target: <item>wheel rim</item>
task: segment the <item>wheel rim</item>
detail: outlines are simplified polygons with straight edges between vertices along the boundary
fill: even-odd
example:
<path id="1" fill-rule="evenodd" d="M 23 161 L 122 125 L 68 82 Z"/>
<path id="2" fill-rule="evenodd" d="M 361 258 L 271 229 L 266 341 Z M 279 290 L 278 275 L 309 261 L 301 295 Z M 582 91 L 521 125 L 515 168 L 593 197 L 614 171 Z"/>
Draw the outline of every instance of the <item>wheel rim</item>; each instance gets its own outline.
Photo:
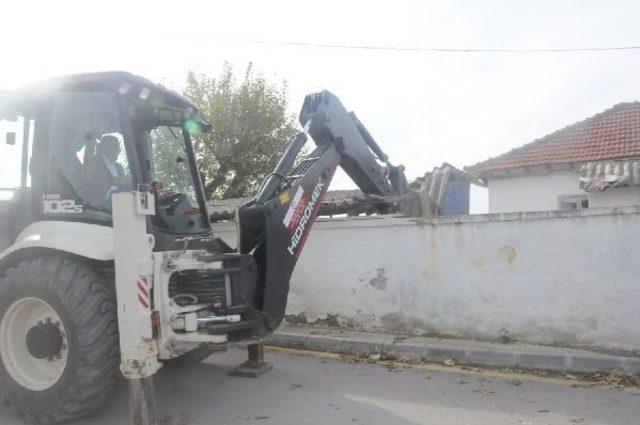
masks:
<path id="1" fill-rule="evenodd" d="M 67 335 L 62 322 L 55 309 L 43 300 L 33 297 L 27 297 L 15 301 L 6 311 L 0 323 L 0 354 L 5 368 L 11 377 L 20 385 L 32 391 L 43 391 L 53 386 L 63 375 L 68 359 L 68 350 Z M 43 334 L 48 336 L 47 341 L 42 345 Z M 33 343 L 41 343 L 35 349 Z"/>

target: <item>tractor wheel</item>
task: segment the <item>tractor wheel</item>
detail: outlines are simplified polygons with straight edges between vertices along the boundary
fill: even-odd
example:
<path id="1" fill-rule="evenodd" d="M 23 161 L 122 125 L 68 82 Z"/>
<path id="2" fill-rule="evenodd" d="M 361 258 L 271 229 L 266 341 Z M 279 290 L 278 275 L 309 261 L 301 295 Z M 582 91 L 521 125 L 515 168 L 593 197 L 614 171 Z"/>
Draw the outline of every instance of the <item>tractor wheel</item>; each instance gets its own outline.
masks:
<path id="1" fill-rule="evenodd" d="M 48 256 L 29 259 L 8 270 L 0 282 L 0 400 L 19 415 L 32 422 L 43 424 L 52 424 L 85 415 L 99 406 L 107 399 L 117 379 L 119 356 L 116 303 L 105 279 L 89 266 L 81 262 L 62 257 Z"/>
<path id="2" fill-rule="evenodd" d="M 163 360 L 164 365 L 168 367 L 181 367 L 199 363 L 206 359 L 214 353 L 218 352 L 225 351 L 227 347 L 213 344 L 201 344 L 200 346 L 182 355 L 172 359 Z"/>

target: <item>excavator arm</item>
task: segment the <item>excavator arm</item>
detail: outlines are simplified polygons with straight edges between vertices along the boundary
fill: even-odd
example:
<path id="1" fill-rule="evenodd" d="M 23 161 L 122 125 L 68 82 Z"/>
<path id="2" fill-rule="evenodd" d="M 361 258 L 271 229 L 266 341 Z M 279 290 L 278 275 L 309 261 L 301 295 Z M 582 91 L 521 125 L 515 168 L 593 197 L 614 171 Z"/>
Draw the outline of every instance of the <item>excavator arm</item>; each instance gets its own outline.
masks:
<path id="1" fill-rule="evenodd" d="M 327 91 L 306 96 L 300 115 L 300 122 L 304 130 L 296 135 L 288 144 L 275 170 L 265 180 L 255 199 L 238 210 L 239 236 L 239 253 L 252 256 L 255 260 L 261 293 L 256 295 L 260 310 L 264 313 L 266 332 L 273 331 L 278 327 L 284 316 L 290 279 L 298 259 L 337 167 L 341 166 L 365 194 L 399 198 L 407 193 L 407 183 L 402 166 L 392 166 L 384 153 L 363 125 L 353 113 L 349 113 L 336 96 Z M 307 141 L 310 135 L 316 146 L 314 150 L 295 166 L 296 159 Z"/>
<path id="2" fill-rule="evenodd" d="M 407 182 L 404 176 L 404 167 L 391 165 L 386 155 L 362 123 L 353 112 L 348 112 L 336 96 L 328 91 L 307 95 L 300 114 L 300 124 L 307 129 L 316 144 L 333 143 L 340 154 L 340 165 L 362 191 L 366 195 L 401 196 L 407 192 Z"/>

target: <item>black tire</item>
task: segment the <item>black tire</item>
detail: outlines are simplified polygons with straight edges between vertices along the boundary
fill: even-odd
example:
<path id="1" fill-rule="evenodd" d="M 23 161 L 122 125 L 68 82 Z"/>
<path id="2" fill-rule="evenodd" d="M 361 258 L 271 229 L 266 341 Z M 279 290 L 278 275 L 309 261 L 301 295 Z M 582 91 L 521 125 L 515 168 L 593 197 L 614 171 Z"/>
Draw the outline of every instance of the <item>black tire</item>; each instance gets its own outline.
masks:
<path id="1" fill-rule="evenodd" d="M 225 351 L 227 347 L 218 345 L 208 344 L 201 344 L 200 346 L 182 355 L 175 358 L 161 361 L 168 367 L 183 367 L 199 363 L 210 357 L 213 353 Z"/>
<path id="2" fill-rule="evenodd" d="M 44 256 L 25 260 L 6 272 L 6 277 L 0 279 L 0 322 L 9 308 L 15 301 L 29 297 L 39 298 L 51 306 L 58 315 L 65 329 L 68 354 L 67 361 L 61 376 L 53 386 L 42 391 L 33 391 L 19 384 L 9 373 L 0 354 L 0 400 L 26 420 L 40 424 L 54 424 L 85 415 L 100 406 L 109 396 L 117 381 L 119 361 L 119 341 L 117 325 L 117 310 L 113 292 L 108 281 L 87 264 L 64 257 Z"/>

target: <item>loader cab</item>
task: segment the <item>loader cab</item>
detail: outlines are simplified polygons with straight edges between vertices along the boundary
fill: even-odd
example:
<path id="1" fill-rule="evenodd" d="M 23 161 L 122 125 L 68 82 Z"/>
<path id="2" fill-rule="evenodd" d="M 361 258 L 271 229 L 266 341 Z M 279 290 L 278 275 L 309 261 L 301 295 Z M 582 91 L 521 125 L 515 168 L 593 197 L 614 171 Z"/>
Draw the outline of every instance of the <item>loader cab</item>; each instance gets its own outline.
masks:
<path id="1" fill-rule="evenodd" d="M 124 72 L 111 72 L 70 76 L 47 81 L 0 97 L 0 234 L 0 250 L 12 242 L 23 227 L 34 221 L 75 221 L 107 226 L 112 226 L 111 196 L 118 191 L 152 190 L 156 198 L 156 215 L 150 218 L 149 226 L 159 240 L 174 240 L 186 236 L 210 234 L 202 184 L 197 168 L 190 134 L 208 130 L 209 126 L 198 115 L 196 108 L 186 99 L 145 79 Z"/>

